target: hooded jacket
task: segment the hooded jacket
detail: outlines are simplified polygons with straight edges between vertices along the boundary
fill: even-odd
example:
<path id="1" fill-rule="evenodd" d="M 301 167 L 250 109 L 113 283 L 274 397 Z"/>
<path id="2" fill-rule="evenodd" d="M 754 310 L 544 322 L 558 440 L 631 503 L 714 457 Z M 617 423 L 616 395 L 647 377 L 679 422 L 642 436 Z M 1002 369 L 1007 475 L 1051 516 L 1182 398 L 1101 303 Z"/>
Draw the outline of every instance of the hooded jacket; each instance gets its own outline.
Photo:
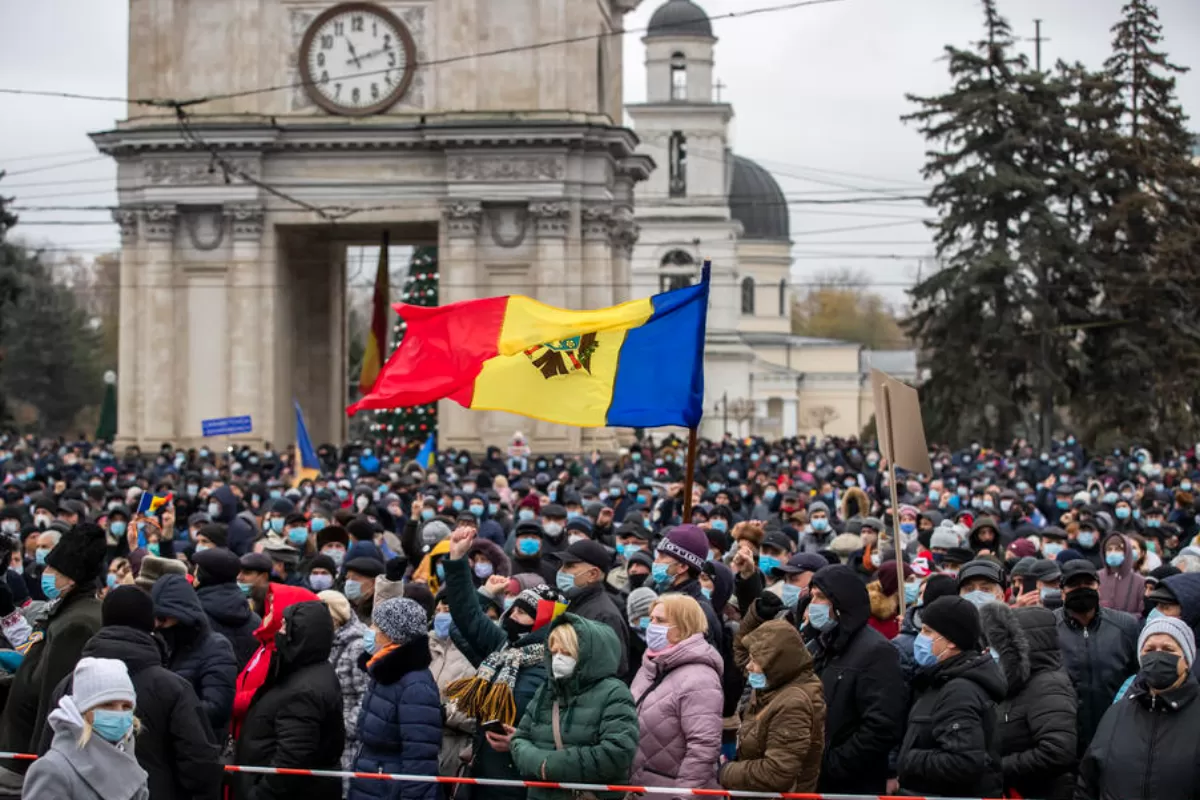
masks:
<path id="1" fill-rule="evenodd" d="M 328 660 L 334 637 L 332 617 L 323 603 L 316 601 L 291 604 L 282 613 L 287 633 L 280 635 L 268 677 L 255 695 L 242 725 L 236 751 L 236 763 L 286 768 L 337 770 L 344 747 L 341 690 L 333 667 Z M 300 797 L 313 800 L 340 800 L 343 786 L 340 779 L 271 774 L 267 775 L 239 773 L 234 782 L 233 800 L 293 800 Z"/>
<path id="2" fill-rule="evenodd" d="M 1024 797 L 1034 797 L 1046 800 L 1067 800 L 1072 796 L 1077 749 L 1076 696 L 1062 662 L 1053 612 L 1041 607 L 1012 609 L 1001 603 L 990 603 L 980 609 L 984 633 L 991 648 L 1001 655 L 999 662 L 1007 682 L 1007 695 L 999 706 L 1004 787 Z"/>
<path id="3" fill-rule="evenodd" d="M 574 614 L 606 625 L 614 632 L 620 647 L 617 676 L 623 678 L 629 673 L 628 656 L 628 646 L 629 626 L 625 616 L 605 587 L 603 579 L 596 583 L 573 591 L 568 594 L 569 600 L 568 610 Z"/>
<path id="4" fill-rule="evenodd" d="M 630 688 L 637 707 L 639 740 L 630 780 L 633 785 L 678 786 L 705 789 L 717 788 L 717 774 L 723 726 L 722 658 L 700 632 L 658 653 L 646 652 Z"/>
<path id="5" fill-rule="evenodd" d="M 235 583 L 223 583 L 202 586 L 196 590 L 201 606 L 208 617 L 212 630 L 225 637 L 232 647 L 239 670 L 244 667 L 260 645 L 253 633 L 261 626 L 261 621 Z"/>
<path id="6" fill-rule="evenodd" d="M 822 633 L 810 644 L 814 657 L 814 668 L 823 683 L 827 708 L 824 755 L 819 784 L 821 793 L 880 794 L 885 793 L 888 774 L 888 754 L 901 738 L 907 701 L 907 693 L 897 651 L 884 637 L 867 624 L 870 608 L 869 595 L 862 581 L 851 568 L 841 564 L 820 569 L 813 577 L 813 585 L 832 600 L 837 623 Z"/>
<path id="7" fill-rule="evenodd" d="M 909 713 L 908 725 L 897 763 L 899 781 L 902 792 L 927 796 L 980 797 L 1000 797 L 1003 790 L 998 704 L 1006 695 L 1006 681 L 999 667 L 988 654 L 967 650 L 922 670 L 914 678 L 914 701 Z"/>
<path id="8" fill-rule="evenodd" d="M 66 696 L 48 718 L 54 735 L 49 751 L 29 767 L 21 796 L 31 798 L 54 798 L 64 800 L 148 800 L 147 774 L 135 760 L 133 740 L 128 740 L 119 747 L 94 734 L 82 749 L 78 743 L 85 722 L 70 696 Z"/>
<path id="9" fill-rule="evenodd" d="M 468 558 L 473 555 L 484 555 L 493 567 L 493 574 L 507 577 L 512 574 L 510 560 L 503 550 L 503 546 L 486 539 L 475 538 L 468 552 Z M 478 588 L 486 584 L 486 579 L 482 579 L 472 573 L 473 580 Z"/>
<path id="10" fill-rule="evenodd" d="M 549 678 L 538 690 L 526 711 L 511 742 L 511 757 L 518 771 L 529 780 L 610 784 L 626 784 L 638 745 L 639 728 L 633 699 L 628 688 L 616 675 L 618 663 L 618 642 L 608 626 L 566 612 L 550 625 L 551 629 L 568 623 L 574 628 L 579 642 L 577 665 L 572 675 L 562 679 Z M 572 800 L 571 791 L 531 788 L 528 792 L 529 800 Z M 557 750 L 552 720 L 557 706 L 563 749 Z M 599 800 L 620 800 L 622 792 L 598 792 Z M 551 675 L 552 653 L 546 648 L 545 669 Z"/>
<path id="11" fill-rule="evenodd" d="M 1121 533 L 1112 533 L 1103 540 L 1101 551 L 1105 553 L 1110 542 L 1119 541 L 1123 548 L 1124 557 L 1122 565 L 1114 569 L 1105 565 L 1099 569 L 1100 583 L 1100 601 L 1102 606 L 1121 611 L 1140 617 L 1144 611 L 1145 579 L 1137 573 L 1129 538 Z"/>
<path id="12" fill-rule="evenodd" d="M 117 659 L 125 664 L 137 695 L 136 715 L 143 725 L 136 738 L 136 760 L 148 776 L 149 795 L 154 800 L 186 800 L 217 797 L 223 774 L 219 761 L 220 749 L 194 691 L 188 681 L 165 668 L 166 646 L 160 639 L 146 632 L 125 626 L 108 626 L 101 629 L 84 647 L 80 657 Z M 56 704 L 73 690 L 73 676 L 69 676 L 59 684 L 55 699 Z M 51 748 L 52 731 L 48 727 L 38 752 L 44 754 Z"/>
<path id="13" fill-rule="evenodd" d="M 1153 696 L 1139 677 L 1130 692 L 1107 712 L 1081 762 L 1074 796 L 1082 800 L 1164 800 L 1170 798 L 1192 798 L 1200 795 L 1200 707 L 1200 687 L 1194 674 L 1189 674 L 1181 687 Z"/>
<path id="14" fill-rule="evenodd" d="M 1126 677 L 1138 672 L 1137 644 L 1139 625 L 1131 615 L 1101 607 L 1086 628 L 1062 608 L 1054 610 L 1060 652 L 1077 696 L 1077 754 L 1083 753 Z"/>
<path id="15" fill-rule="evenodd" d="M 764 623 L 748 634 L 739 638 L 739 644 L 762 670 L 766 678 L 767 689 L 753 690 L 739 729 L 736 760 L 725 765 L 720 772 L 721 786 L 734 790 L 810 793 L 816 791 L 825 741 L 825 703 L 823 687 L 813 671 L 811 655 L 803 645 L 794 626 L 785 620 L 775 620 Z"/>
<path id="16" fill-rule="evenodd" d="M 442 710 L 437 688 L 429 669 L 431 661 L 428 637 L 421 636 L 405 644 L 372 657 L 365 653 L 360 657 L 360 668 L 370 675 L 370 684 L 362 703 L 357 729 L 360 748 L 354 760 L 354 772 L 383 773 L 438 776 L 438 760 L 442 734 Z M 366 800 L 370 798 L 385 798 L 389 800 L 436 800 L 439 796 L 438 784 L 351 779 L 348 800 Z"/>
<path id="17" fill-rule="evenodd" d="M 230 642 L 209 627 L 208 618 L 195 591 L 183 575 L 167 575 L 155 582 L 152 592 L 156 617 L 178 619 L 177 625 L 161 631 L 169 646 L 168 668 L 192 685 L 216 737 L 223 740 L 233 707 L 238 666 Z"/>
<path id="18" fill-rule="evenodd" d="M 357 725 L 363 697 L 369 684 L 369 675 L 358 666 L 359 658 L 364 651 L 363 637 L 368 627 L 352 614 L 350 620 L 336 629 L 329 660 L 334 667 L 342 691 L 343 713 L 346 741 L 341 762 L 343 769 L 350 770 L 358 744 Z"/>
<path id="19" fill-rule="evenodd" d="M 238 512 L 238 500 L 229 486 L 223 485 L 214 490 L 210 497 L 221 504 L 221 514 L 212 521 L 228 525 L 228 540 L 227 545 L 229 550 L 240 557 L 250 551 L 258 534 L 256 526 Z"/>

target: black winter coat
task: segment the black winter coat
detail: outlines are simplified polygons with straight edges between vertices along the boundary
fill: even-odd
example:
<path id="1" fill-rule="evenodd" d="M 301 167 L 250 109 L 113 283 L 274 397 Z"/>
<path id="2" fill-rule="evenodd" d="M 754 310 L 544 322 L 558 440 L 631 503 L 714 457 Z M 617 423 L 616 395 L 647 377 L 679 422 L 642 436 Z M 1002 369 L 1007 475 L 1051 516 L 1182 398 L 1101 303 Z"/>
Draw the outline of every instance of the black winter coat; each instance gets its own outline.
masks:
<path id="1" fill-rule="evenodd" d="M 906 794 L 963 797 L 1000 797 L 1003 791 L 999 722 L 997 703 L 1005 698 L 1006 686 L 1004 675 L 990 655 L 968 650 L 919 671 L 913 681 L 914 699 L 897 765 L 901 791 Z"/>
<path id="2" fill-rule="evenodd" d="M 199 699 L 217 740 L 223 741 L 231 716 L 239 670 L 230 642 L 212 630 L 196 592 L 182 575 L 168 575 L 156 580 L 152 590 L 156 617 L 178 619 L 178 624 L 160 631 L 168 645 L 168 668 L 190 682 Z"/>
<path id="3" fill-rule="evenodd" d="M 232 647 L 239 671 L 243 668 L 259 647 L 260 643 L 253 634 L 261 624 L 261 619 L 250 607 L 246 596 L 242 594 L 235 582 L 202 586 L 197 591 L 200 602 L 213 630 L 227 639 Z"/>
<path id="4" fill-rule="evenodd" d="M 1190 674 L 1178 689 L 1152 696 L 1141 679 L 1135 680 L 1132 689 L 1106 712 L 1081 763 L 1074 797 L 1079 800 L 1186 800 L 1200 795 L 1200 688 L 1194 675 Z"/>
<path id="5" fill-rule="evenodd" d="M 277 649 L 266 681 L 255 694 L 240 730 L 236 752 L 236 764 L 305 769 L 338 770 L 345 741 L 342 694 L 334 666 L 328 660 L 334 637 L 333 621 L 325 605 L 317 600 L 291 604 L 283 613 L 286 634 L 276 635 Z M 338 779 L 275 775 L 238 774 L 233 785 L 233 800 L 341 800 L 343 783 Z"/>
<path id="6" fill-rule="evenodd" d="M 137 695 L 136 715 L 143 725 L 134 745 L 137 762 L 148 773 L 148 787 L 152 800 L 216 800 L 219 796 L 223 773 L 219 760 L 220 750 L 194 692 L 189 682 L 165 668 L 166 646 L 160 639 L 143 631 L 124 626 L 103 627 L 83 649 L 82 656 L 115 659 L 125 663 Z M 59 685 L 54 702 L 72 691 L 72 676 L 68 676 Z M 47 726 L 38 754 L 48 752 L 53 736 Z"/>
<path id="7" fill-rule="evenodd" d="M 811 642 L 816 671 L 822 680 L 827 707 L 825 737 L 826 743 L 818 789 L 822 793 L 883 795 L 886 790 L 889 752 L 901 741 L 907 704 L 907 692 L 897 651 L 888 640 L 868 625 L 870 601 L 865 585 L 849 566 L 834 565 L 820 570 L 814 575 L 813 584 L 832 600 L 837 616 L 837 624 Z"/>
<path id="8" fill-rule="evenodd" d="M 570 597 L 568 611 L 580 617 L 604 624 L 613 630 L 620 644 L 619 666 L 616 675 L 624 678 L 629 671 L 628 648 L 629 625 L 627 619 L 605 588 L 602 581 L 578 590 Z"/>
<path id="9" fill-rule="evenodd" d="M 1014 791 L 1023 797 L 1045 800 L 1067 800 L 1072 796 L 1077 755 L 1077 703 L 1074 689 L 1063 665 L 1053 612 L 1041 607 L 1011 609 L 1001 604 L 990 604 L 982 609 L 984 628 L 990 646 L 1000 654 L 1000 663 L 1008 684 L 1007 696 L 1000 704 L 1002 760 L 1005 789 Z M 1008 624 L 997 624 L 1002 617 Z"/>
<path id="10" fill-rule="evenodd" d="M 1126 679 L 1138 671 L 1137 644 L 1140 627 L 1133 615 L 1102 607 L 1086 628 L 1062 608 L 1055 610 L 1059 647 L 1078 700 L 1077 727 L 1077 751 L 1081 755 L 1090 742 L 1102 718 L 1112 703 L 1114 697 Z"/>

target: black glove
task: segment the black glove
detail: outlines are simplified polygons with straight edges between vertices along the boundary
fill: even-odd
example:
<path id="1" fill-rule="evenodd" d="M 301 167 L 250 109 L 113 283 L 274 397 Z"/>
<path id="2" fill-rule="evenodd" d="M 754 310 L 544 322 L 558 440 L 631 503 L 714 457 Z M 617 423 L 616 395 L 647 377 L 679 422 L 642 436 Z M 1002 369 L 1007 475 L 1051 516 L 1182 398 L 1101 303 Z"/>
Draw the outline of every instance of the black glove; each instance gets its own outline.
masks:
<path id="1" fill-rule="evenodd" d="M 389 560 L 386 565 L 386 578 L 390 581 L 396 582 L 402 581 L 408 568 L 408 560 L 403 556 L 396 556 Z"/>
<path id="2" fill-rule="evenodd" d="M 6 617 L 15 611 L 15 605 L 12 592 L 7 579 L 7 569 L 4 574 L 0 576 L 0 618 Z"/>
<path id="3" fill-rule="evenodd" d="M 755 612 L 761 621 L 765 622 L 775 619 L 778 614 L 783 611 L 784 607 L 781 597 L 772 592 L 764 591 L 756 601 Z"/>

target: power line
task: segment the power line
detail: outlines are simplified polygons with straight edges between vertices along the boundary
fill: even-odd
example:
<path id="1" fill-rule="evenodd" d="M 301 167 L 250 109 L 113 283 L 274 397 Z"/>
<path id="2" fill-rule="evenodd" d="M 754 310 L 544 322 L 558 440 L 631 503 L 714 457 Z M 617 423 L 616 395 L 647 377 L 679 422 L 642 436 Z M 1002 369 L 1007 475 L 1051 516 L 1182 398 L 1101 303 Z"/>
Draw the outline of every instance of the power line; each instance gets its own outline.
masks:
<path id="1" fill-rule="evenodd" d="M 102 155 L 97 155 L 89 158 L 78 160 L 34 167 L 16 171 L 6 171 L 6 177 L 48 171 L 103 160 L 108 162 L 108 156 Z M 12 188 L 5 184 L 0 184 L 5 189 Z"/>
<path id="2" fill-rule="evenodd" d="M 94 149 L 82 150 L 62 151 L 51 153 L 33 154 L 15 157 L 4 157 L 4 163 L 14 163 L 41 160 L 52 158 L 90 154 L 94 154 Z"/>

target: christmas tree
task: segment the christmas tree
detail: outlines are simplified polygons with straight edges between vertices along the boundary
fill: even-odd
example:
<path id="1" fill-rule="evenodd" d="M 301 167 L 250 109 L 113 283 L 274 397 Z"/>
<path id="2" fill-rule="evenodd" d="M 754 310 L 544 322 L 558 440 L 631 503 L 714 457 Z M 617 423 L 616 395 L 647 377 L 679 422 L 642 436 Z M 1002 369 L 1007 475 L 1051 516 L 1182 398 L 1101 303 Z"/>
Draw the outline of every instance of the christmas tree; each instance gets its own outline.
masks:
<path id="1" fill-rule="evenodd" d="M 404 442 L 406 454 L 414 456 L 430 434 L 436 435 L 436 403 L 377 412 L 373 429 L 383 438 Z M 401 302 L 422 306 L 438 306 L 438 286 L 439 280 L 437 246 L 415 247 L 410 263 L 409 270 L 400 297 Z M 393 326 L 392 353 L 400 344 L 405 336 L 406 322 L 398 318 Z"/>

